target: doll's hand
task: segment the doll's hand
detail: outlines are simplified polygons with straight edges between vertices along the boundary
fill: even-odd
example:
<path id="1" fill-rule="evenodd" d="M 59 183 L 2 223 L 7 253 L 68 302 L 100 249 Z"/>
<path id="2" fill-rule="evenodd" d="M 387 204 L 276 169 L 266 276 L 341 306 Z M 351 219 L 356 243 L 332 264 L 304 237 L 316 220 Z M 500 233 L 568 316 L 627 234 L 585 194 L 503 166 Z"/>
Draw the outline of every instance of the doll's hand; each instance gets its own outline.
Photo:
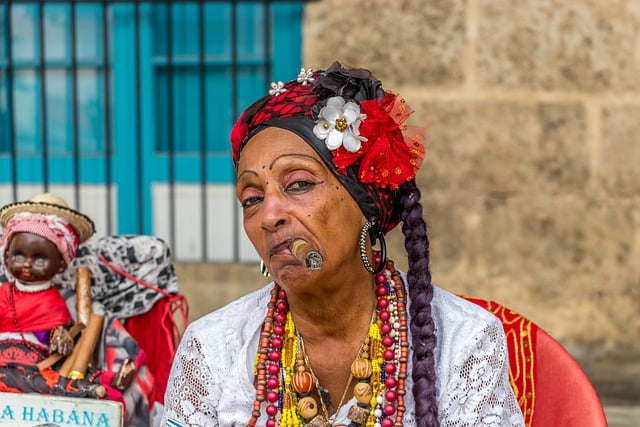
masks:
<path id="1" fill-rule="evenodd" d="M 136 372 L 136 366 L 135 361 L 126 356 L 119 370 L 113 378 L 110 385 L 114 388 L 118 390 L 123 391 L 129 387 L 135 376 Z"/>
<path id="2" fill-rule="evenodd" d="M 68 356 L 72 351 L 74 345 L 74 341 L 72 337 L 68 331 L 62 326 L 57 326 L 54 330 L 51 336 L 50 345 L 50 353 L 58 352 L 60 354 L 64 356 Z"/>

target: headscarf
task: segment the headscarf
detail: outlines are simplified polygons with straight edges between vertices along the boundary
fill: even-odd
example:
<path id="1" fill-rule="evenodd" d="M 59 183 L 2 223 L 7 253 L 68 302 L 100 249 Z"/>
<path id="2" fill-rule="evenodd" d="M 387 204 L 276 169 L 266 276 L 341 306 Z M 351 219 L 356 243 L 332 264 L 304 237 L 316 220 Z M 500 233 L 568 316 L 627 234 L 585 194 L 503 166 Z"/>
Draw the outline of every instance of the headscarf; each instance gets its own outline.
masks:
<path id="1" fill-rule="evenodd" d="M 54 215 L 47 215 L 25 212 L 16 215 L 8 221 L 4 229 L 0 245 L 2 249 L 3 256 L 12 238 L 16 233 L 25 232 L 40 236 L 54 244 L 68 266 L 74 259 L 79 243 L 78 235 L 72 227 L 65 221 L 61 218 Z"/>
<path id="2" fill-rule="evenodd" d="M 231 131 L 231 138 L 234 166 L 237 167 L 241 152 L 246 143 L 261 130 L 272 126 L 288 130 L 295 133 L 308 143 L 346 188 L 357 203 L 366 218 L 373 223 L 373 232 L 385 234 L 398 224 L 401 208 L 398 204 L 397 189 L 405 182 L 414 180 L 425 153 L 423 129 L 403 123 L 413 111 L 399 95 L 383 89 L 381 83 L 367 69 L 345 68 L 336 61 L 326 70 L 314 71 L 302 68 L 297 78 L 286 83 L 273 83 L 269 95 L 258 100 L 243 112 Z"/>

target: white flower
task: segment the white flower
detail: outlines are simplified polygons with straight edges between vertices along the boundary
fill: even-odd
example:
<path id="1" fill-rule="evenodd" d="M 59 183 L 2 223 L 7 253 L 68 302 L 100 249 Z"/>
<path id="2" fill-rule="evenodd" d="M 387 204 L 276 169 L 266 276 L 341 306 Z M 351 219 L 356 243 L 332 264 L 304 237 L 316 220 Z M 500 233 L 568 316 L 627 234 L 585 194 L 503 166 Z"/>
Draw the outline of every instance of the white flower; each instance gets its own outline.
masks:
<path id="1" fill-rule="evenodd" d="M 311 68 L 306 69 L 302 68 L 301 68 L 300 72 L 297 77 L 297 82 L 301 83 L 303 86 L 314 81 L 313 72 Z"/>
<path id="2" fill-rule="evenodd" d="M 276 82 L 271 82 L 271 89 L 269 90 L 269 94 L 273 96 L 275 95 L 279 95 L 287 91 L 284 87 L 284 83 L 281 81 Z"/>
<path id="3" fill-rule="evenodd" d="M 327 104 L 321 109 L 317 120 L 313 130 L 315 135 L 320 139 L 325 141 L 326 146 L 332 151 L 342 146 L 347 150 L 351 152 L 357 152 L 361 146 L 361 141 L 367 141 L 367 138 L 359 135 L 359 127 L 362 121 L 366 119 L 366 115 L 360 113 L 360 106 L 353 102 L 345 102 L 343 98 L 339 97 L 332 97 L 327 99 Z"/>

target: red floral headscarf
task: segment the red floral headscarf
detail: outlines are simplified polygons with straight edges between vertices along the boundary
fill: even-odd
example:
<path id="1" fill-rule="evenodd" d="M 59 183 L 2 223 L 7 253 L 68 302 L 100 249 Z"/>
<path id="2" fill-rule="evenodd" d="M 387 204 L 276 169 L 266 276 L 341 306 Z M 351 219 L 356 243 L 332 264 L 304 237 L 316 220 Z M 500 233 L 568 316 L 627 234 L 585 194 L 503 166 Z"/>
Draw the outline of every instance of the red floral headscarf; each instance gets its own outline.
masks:
<path id="1" fill-rule="evenodd" d="M 399 222 L 396 192 L 404 182 L 413 181 L 425 155 L 423 129 L 403 123 L 413 111 L 399 95 L 382 89 L 381 83 L 368 70 L 344 68 L 336 62 L 325 71 L 301 70 L 297 79 L 284 83 L 272 83 L 270 94 L 258 100 L 244 111 L 232 129 L 231 138 L 234 164 L 236 168 L 243 147 L 251 137 L 267 127 L 274 126 L 292 131 L 310 144 L 356 200 L 366 218 L 374 224 L 375 231 L 385 234 Z"/>

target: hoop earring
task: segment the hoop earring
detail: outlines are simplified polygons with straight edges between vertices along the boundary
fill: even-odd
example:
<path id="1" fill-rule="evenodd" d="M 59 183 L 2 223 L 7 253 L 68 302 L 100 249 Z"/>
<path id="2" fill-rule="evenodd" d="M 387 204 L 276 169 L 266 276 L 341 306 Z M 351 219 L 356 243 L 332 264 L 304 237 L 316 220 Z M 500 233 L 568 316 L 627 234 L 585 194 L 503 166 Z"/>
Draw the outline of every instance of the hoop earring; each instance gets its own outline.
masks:
<path id="1" fill-rule="evenodd" d="M 263 260 L 260 260 L 260 273 L 265 277 L 270 277 L 270 274 Z"/>
<path id="2" fill-rule="evenodd" d="M 380 249 L 381 259 L 380 263 L 377 267 L 372 266 L 368 258 L 366 243 L 366 237 L 369 231 L 373 227 L 373 223 L 367 221 L 362 228 L 359 238 L 359 244 L 361 259 L 366 270 L 372 274 L 380 273 L 385 268 L 386 250 L 386 243 L 383 234 L 380 232 L 377 233 L 377 237 L 380 243 Z M 375 241 L 372 235 L 372 245 Z"/>

